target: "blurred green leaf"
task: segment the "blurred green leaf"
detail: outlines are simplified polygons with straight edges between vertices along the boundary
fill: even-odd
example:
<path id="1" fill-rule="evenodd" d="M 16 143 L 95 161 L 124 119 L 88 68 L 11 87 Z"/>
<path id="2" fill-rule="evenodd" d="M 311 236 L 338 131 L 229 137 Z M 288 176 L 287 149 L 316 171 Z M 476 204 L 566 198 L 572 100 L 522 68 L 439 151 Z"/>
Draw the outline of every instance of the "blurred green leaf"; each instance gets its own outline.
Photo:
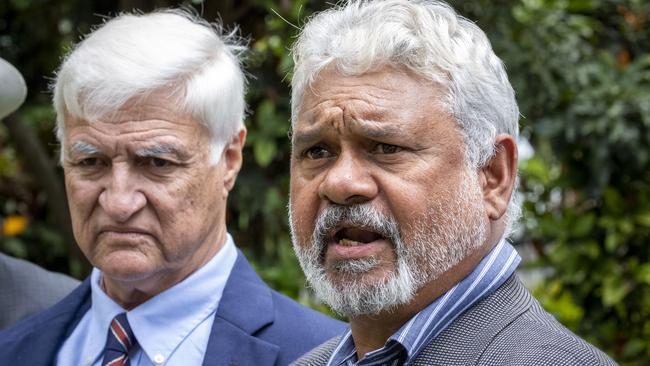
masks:
<path id="1" fill-rule="evenodd" d="M 614 276 L 605 278 L 603 282 L 603 294 L 602 301 L 605 306 L 612 306 L 618 303 L 628 294 L 631 289 L 630 283 L 624 282 L 621 278 Z"/>
<path id="2" fill-rule="evenodd" d="M 273 159 L 277 151 L 277 147 L 274 141 L 263 139 L 259 139 L 254 143 L 253 148 L 255 159 L 258 164 L 263 167 L 267 166 Z"/>

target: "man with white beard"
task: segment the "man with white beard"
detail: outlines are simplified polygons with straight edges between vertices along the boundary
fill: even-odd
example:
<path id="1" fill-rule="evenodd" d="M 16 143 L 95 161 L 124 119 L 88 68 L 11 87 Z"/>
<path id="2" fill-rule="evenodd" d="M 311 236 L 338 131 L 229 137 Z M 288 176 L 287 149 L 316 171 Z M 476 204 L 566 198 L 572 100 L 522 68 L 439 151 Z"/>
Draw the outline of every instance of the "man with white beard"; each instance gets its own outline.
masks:
<path id="1" fill-rule="evenodd" d="M 293 49 L 295 64 L 292 86 L 292 140 L 290 217 L 293 244 L 305 274 L 317 295 L 337 312 L 350 318 L 351 330 L 327 342 L 301 358 L 295 365 L 612 365 L 613 360 L 565 328 L 541 307 L 514 274 L 521 257 L 505 239 L 518 216 L 518 204 L 513 200 L 517 177 L 518 106 L 501 60 L 494 54 L 485 35 L 475 24 L 457 15 L 449 5 L 435 1 L 390 0 L 386 1 L 353 1 L 315 15 L 304 27 Z"/>

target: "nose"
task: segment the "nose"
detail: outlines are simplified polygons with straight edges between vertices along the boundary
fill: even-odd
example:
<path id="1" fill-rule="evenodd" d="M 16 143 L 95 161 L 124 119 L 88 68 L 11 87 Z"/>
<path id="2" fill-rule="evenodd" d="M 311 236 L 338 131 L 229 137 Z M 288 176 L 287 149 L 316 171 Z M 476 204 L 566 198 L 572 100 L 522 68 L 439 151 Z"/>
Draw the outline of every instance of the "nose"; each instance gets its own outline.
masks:
<path id="1" fill-rule="evenodd" d="M 319 194 L 320 198 L 341 205 L 347 205 L 363 203 L 372 200 L 378 193 L 378 186 L 370 171 L 366 165 L 368 163 L 361 160 L 350 154 L 341 153 L 336 161 L 329 169 L 319 187 Z"/>
<path id="2" fill-rule="evenodd" d="M 146 198 L 143 192 L 137 189 L 134 183 L 136 179 L 130 171 L 128 166 L 124 166 L 120 164 L 114 164 L 111 168 L 110 175 L 106 184 L 99 197 L 99 204 L 110 217 L 117 222 L 122 223 L 126 222 L 146 205 Z"/>

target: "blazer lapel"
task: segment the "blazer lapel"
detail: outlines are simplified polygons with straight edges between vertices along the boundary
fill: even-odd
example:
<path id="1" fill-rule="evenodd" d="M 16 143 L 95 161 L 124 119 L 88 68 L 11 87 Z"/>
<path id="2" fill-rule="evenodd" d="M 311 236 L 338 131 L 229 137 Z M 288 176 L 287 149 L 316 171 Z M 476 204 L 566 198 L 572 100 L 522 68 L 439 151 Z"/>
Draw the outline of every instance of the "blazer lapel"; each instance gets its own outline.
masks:
<path id="1" fill-rule="evenodd" d="M 279 347 L 255 336 L 256 332 L 274 322 L 274 309 L 271 291 L 261 279 L 256 274 L 240 251 L 238 251 L 238 257 L 227 282 L 216 314 L 203 363 L 204 366 L 226 365 L 230 366 L 241 365 L 274 365 L 278 355 Z"/>
<path id="2" fill-rule="evenodd" d="M 532 295 L 528 292 L 514 273 L 510 278 L 490 295 L 476 303 L 462 314 L 426 346 L 416 358 L 413 366 L 421 366 L 430 365 L 433 360 L 438 360 L 437 365 L 476 365 L 484 351 L 499 333 L 515 319 L 530 308 L 533 301 Z"/>

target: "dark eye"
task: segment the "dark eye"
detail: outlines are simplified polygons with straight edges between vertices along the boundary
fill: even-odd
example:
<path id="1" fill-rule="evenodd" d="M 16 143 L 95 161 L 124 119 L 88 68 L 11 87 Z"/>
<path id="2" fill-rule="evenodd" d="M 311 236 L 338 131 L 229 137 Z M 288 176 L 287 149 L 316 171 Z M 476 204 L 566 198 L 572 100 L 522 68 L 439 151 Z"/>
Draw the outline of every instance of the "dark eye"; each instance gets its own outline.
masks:
<path id="1" fill-rule="evenodd" d="M 95 157 L 90 157 L 82 159 L 77 164 L 83 167 L 94 167 L 100 165 L 102 162 L 99 158 Z"/>
<path id="2" fill-rule="evenodd" d="M 149 166 L 156 168 L 164 168 L 172 166 L 174 164 L 170 161 L 165 159 L 157 158 L 149 158 L 148 161 Z"/>
<path id="3" fill-rule="evenodd" d="M 375 150 L 376 153 L 385 154 L 393 154 L 398 152 L 402 150 L 402 148 L 398 146 L 389 144 L 381 143 L 380 143 L 376 145 Z"/>
<path id="4" fill-rule="evenodd" d="M 321 146 L 314 146 L 305 151 L 305 155 L 310 159 L 322 159 L 331 157 L 332 155 L 327 149 Z"/>

